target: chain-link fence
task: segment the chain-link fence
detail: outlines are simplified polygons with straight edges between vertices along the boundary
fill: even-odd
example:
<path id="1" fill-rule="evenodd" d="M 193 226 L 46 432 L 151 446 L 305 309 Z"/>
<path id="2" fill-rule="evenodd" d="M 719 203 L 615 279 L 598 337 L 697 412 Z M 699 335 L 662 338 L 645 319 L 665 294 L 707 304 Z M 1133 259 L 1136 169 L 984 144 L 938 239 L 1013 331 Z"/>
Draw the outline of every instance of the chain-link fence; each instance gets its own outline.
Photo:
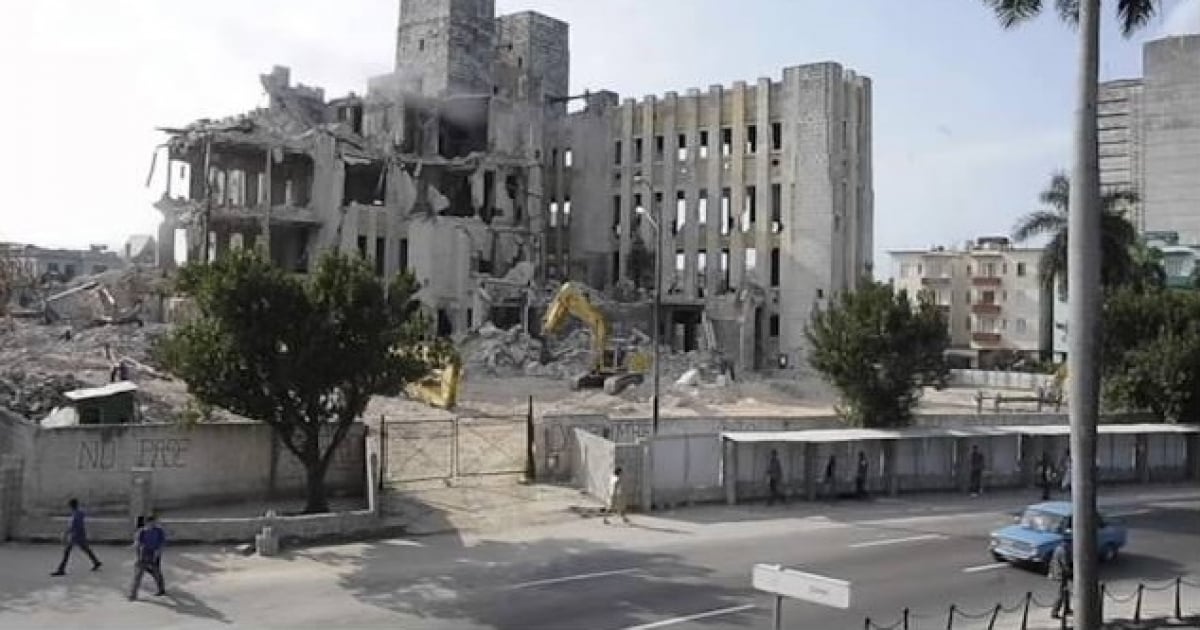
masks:
<path id="1" fill-rule="evenodd" d="M 1136 627 L 1151 620 L 1167 620 L 1200 622 L 1200 579 L 1180 576 L 1172 580 L 1141 582 L 1128 591 L 1106 584 L 1101 584 L 1102 619 L 1116 628 L 1132 623 Z M 914 630 L 920 628 L 943 628 L 947 630 L 983 628 L 994 630 L 1046 628 L 1046 623 L 1038 620 L 1044 612 L 1055 608 L 1054 595 L 1046 597 L 1028 591 L 1022 598 L 1010 603 L 998 603 L 987 609 L 971 610 L 952 603 L 944 614 L 919 614 L 906 607 L 897 619 L 890 623 L 881 623 L 868 617 L 863 626 L 865 630 Z M 1069 628 L 1069 615 L 1064 614 L 1055 623 L 1063 629 Z"/>

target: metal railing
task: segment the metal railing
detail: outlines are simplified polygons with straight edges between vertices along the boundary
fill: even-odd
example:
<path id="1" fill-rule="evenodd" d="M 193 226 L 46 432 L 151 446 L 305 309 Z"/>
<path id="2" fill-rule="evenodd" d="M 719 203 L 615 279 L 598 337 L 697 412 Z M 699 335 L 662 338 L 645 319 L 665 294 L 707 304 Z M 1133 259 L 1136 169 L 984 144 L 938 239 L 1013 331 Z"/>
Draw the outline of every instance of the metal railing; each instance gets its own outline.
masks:
<path id="1" fill-rule="evenodd" d="M 1185 608 L 1184 588 L 1200 591 L 1200 579 L 1181 576 L 1171 580 L 1152 582 L 1140 582 L 1132 591 L 1122 594 L 1109 585 L 1101 583 L 1102 603 L 1101 619 L 1107 622 L 1129 622 L 1139 624 L 1148 619 L 1144 605 L 1148 593 L 1171 592 L 1171 612 L 1167 618 L 1179 621 L 1200 619 L 1200 608 Z M 1054 607 L 1053 603 L 1043 601 L 1032 592 L 1028 592 L 1020 599 L 1008 607 L 999 602 L 990 608 L 974 611 L 951 604 L 945 614 L 933 615 L 918 615 L 909 608 L 905 608 L 897 620 L 889 624 L 881 624 L 868 617 L 864 621 L 863 630 L 915 630 L 919 621 L 925 623 L 919 627 L 954 629 L 956 621 L 973 622 L 987 621 L 987 630 L 994 630 L 1003 616 L 1020 614 L 1019 629 L 1024 630 L 1031 628 L 1030 613 L 1035 610 L 1042 609 L 1048 610 Z M 1070 627 L 1067 615 L 1063 615 L 1059 622 L 1064 630 Z"/>

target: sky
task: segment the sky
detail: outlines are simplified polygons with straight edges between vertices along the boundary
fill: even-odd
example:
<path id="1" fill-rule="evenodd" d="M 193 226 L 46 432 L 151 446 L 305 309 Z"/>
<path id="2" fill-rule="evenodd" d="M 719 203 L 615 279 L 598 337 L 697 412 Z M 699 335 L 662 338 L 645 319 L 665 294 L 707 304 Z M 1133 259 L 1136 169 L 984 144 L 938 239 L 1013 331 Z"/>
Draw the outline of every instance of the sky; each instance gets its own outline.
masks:
<path id="1" fill-rule="evenodd" d="M 956 244 L 979 235 L 1006 234 L 1020 216 L 1036 208 L 1036 195 L 1053 171 L 1068 167 L 1076 45 L 1075 31 L 1048 15 L 1014 30 L 1004 32 L 979 0 L 497 0 L 498 14 L 533 9 L 571 24 L 571 90 L 609 89 L 629 98 L 764 77 L 779 79 L 785 66 L 832 60 L 873 79 L 876 268 L 889 268 L 886 250 Z M 366 88 L 367 78 L 392 70 L 398 0 L 22 0 L 7 6 L 0 30 L 0 84 L 5 87 L 0 116 L 7 124 L 0 150 L 0 241 L 30 242 L 48 246 L 84 247 L 93 242 L 120 246 L 131 233 L 155 234 L 159 215 L 150 205 L 162 192 L 161 179 L 146 183 L 155 147 L 166 138 L 155 126 L 180 126 L 198 118 L 228 116 L 267 104 L 257 76 L 277 64 L 291 66 L 293 81 L 324 87 L 329 98 Z M 1140 76 L 1142 42 L 1166 35 L 1200 31 L 1200 0 L 1164 0 L 1160 17 L 1131 39 L 1116 30 L 1112 2 L 1105 3 L 1101 72 L 1102 80 Z"/>

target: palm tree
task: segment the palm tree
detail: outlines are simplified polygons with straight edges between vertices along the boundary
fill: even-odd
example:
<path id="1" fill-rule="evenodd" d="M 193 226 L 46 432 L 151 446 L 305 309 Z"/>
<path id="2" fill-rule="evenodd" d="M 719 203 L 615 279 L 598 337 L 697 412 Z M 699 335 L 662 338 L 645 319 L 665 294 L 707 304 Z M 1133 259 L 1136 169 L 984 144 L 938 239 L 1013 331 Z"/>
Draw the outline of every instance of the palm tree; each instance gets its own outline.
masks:
<path id="1" fill-rule="evenodd" d="M 1078 464 L 1072 468 L 1074 532 L 1074 565 L 1079 605 L 1076 610 L 1076 628 L 1094 630 L 1102 624 L 1097 558 L 1095 469 L 1096 438 L 1099 409 L 1099 351 L 1101 212 L 1099 178 L 1097 99 L 1101 0 L 1055 0 L 1054 4 L 1062 20 L 1079 27 L 1078 72 L 1076 87 L 1077 109 L 1075 113 L 1073 157 L 1069 199 L 1068 231 L 1070 235 L 1068 252 L 1070 283 L 1075 289 L 1068 306 L 1068 317 L 1071 328 L 1068 351 L 1069 391 L 1068 399 L 1071 430 L 1071 450 Z M 1040 14 L 1046 3 L 1041 0 L 981 0 L 992 8 L 1004 28 L 1011 28 Z M 1113 0 L 1122 32 L 1128 36 L 1147 23 L 1157 12 L 1160 0 Z"/>
<path id="2" fill-rule="evenodd" d="M 1048 187 L 1039 194 L 1039 200 L 1049 208 L 1030 213 L 1019 220 L 1013 231 L 1013 240 L 1022 242 L 1037 236 L 1047 235 L 1051 238 L 1044 248 L 1039 267 L 1039 275 L 1045 289 L 1052 289 L 1057 283 L 1065 289 L 1067 275 L 1070 181 L 1066 173 L 1052 174 Z M 1138 200 L 1137 193 L 1119 190 L 1104 193 L 1101 198 L 1101 284 L 1105 289 L 1133 282 L 1135 269 L 1132 251 L 1137 243 L 1136 228 L 1125 218 L 1125 206 Z"/>

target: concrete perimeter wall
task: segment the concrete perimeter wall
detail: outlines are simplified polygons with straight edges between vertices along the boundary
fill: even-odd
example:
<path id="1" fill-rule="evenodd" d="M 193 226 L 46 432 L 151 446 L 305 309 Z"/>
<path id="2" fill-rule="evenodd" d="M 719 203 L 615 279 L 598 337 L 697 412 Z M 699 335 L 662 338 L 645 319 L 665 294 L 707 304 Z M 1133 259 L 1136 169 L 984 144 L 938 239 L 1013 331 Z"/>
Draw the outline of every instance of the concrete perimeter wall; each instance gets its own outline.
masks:
<path id="1" fill-rule="evenodd" d="M 188 426 L 172 425 L 129 425 L 74 427 L 37 430 L 33 438 L 32 456 L 26 457 L 23 475 L 24 508 L 28 512 L 58 512 L 70 497 L 76 497 L 94 509 L 129 506 L 133 469 L 145 469 L 150 478 L 152 500 L 157 508 L 297 495 L 305 489 L 305 470 L 293 454 L 275 440 L 271 427 L 260 423 L 205 423 Z M 364 486 L 364 425 L 354 425 L 336 452 L 325 477 L 331 495 L 363 493 Z"/>
<path id="2" fill-rule="evenodd" d="M 951 369 L 951 385 L 959 387 L 978 387 L 1035 390 L 1039 387 L 1048 387 L 1052 384 L 1054 379 L 1052 375 L 1032 373 L 962 369 Z"/>
<path id="3" fill-rule="evenodd" d="M 616 464 L 616 443 L 582 429 L 574 429 L 575 455 L 573 461 L 573 483 L 587 494 L 602 501 L 607 501 L 609 480 Z"/>

